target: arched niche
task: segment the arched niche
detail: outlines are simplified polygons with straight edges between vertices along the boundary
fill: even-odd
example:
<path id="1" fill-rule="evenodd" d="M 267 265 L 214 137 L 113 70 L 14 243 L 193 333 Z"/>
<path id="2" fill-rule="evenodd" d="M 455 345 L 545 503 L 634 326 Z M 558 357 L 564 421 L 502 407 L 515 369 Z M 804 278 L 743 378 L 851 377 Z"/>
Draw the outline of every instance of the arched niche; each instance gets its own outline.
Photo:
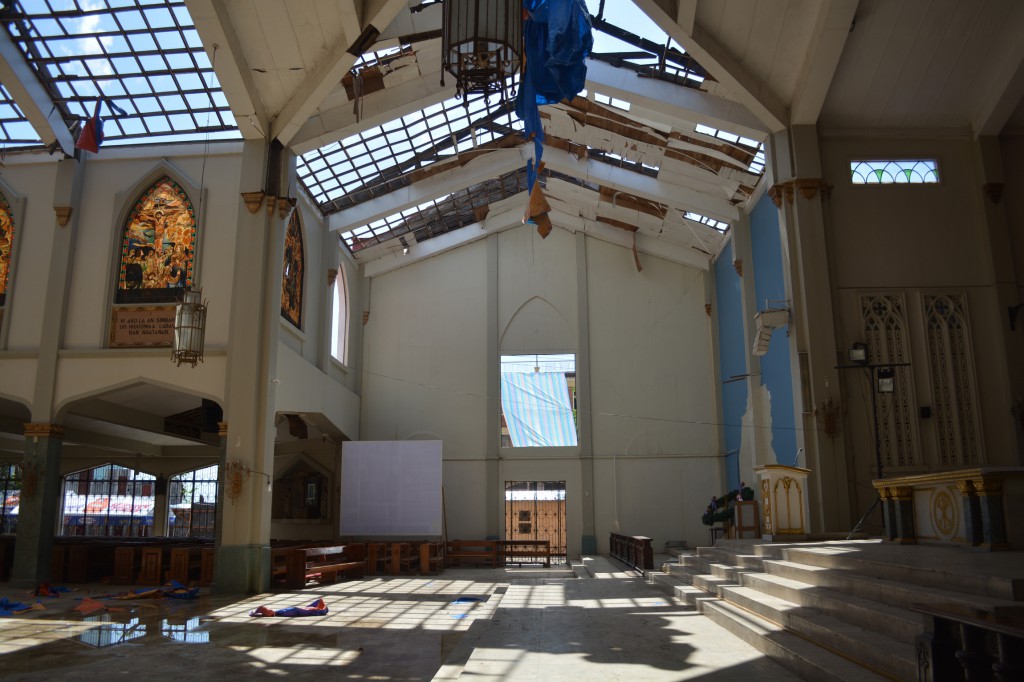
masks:
<path id="1" fill-rule="evenodd" d="M 525 302 L 511 318 L 502 333 L 499 348 L 501 354 L 545 353 L 558 352 L 574 352 L 577 344 L 575 336 L 570 325 L 552 304 L 540 296 L 534 296 Z"/>

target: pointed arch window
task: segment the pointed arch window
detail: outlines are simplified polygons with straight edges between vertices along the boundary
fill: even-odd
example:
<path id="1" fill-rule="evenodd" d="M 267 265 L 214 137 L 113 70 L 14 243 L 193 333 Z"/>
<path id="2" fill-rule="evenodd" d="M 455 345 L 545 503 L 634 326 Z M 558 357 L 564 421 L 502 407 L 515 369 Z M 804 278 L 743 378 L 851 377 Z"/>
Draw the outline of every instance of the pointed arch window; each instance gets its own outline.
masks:
<path id="1" fill-rule="evenodd" d="M 301 227 L 296 209 L 292 214 L 286 233 L 285 241 L 282 288 L 281 297 L 281 315 L 297 328 L 302 329 L 302 306 L 304 286 L 304 247 Z"/>
<path id="2" fill-rule="evenodd" d="M 168 176 L 164 176 L 147 189 L 135 203 L 123 232 L 116 303 L 165 303 L 177 301 L 183 289 L 192 286 L 197 227 L 195 212 L 191 201 L 183 189 Z"/>
<path id="3" fill-rule="evenodd" d="M 5 196 L 0 192 L 0 308 L 4 305 L 9 281 L 11 254 L 14 237 L 14 224 L 12 212 Z"/>
<path id="4" fill-rule="evenodd" d="M 347 364 L 349 305 L 349 298 L 344 267 L 340 264 L 332 287 L 333 295 L 332 307 L 331 346 L 331 353 L 332 357 L 343 364 Z"/>

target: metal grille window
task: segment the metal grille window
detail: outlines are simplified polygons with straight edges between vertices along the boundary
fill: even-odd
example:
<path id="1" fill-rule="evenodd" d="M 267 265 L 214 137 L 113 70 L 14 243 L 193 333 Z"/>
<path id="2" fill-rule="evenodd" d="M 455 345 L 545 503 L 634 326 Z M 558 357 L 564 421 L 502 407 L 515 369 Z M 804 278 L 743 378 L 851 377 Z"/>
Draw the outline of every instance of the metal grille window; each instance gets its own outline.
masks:
<path id="1" fill-rule="evenodd" d="M 3 502 L 0 512 L 0 534 L 16 534 L 20 500 L 21 476 L 20 466 L 15 464 L 0 464 L 0 498 Z"/>
<path id="2" fill-rule="evenodd" d="M 85 536 L 142 537 L 151 536 L 155 501 L 155 476 L 116 465 L 104 465 L 99 467 L 70 474 L 64 477 L 60 525 L 60 534 Z"/>
<path id="3" fill-rule="evenodd" d="M 505 481 L 506 517 L 505 521 L 506 535 L 505 540 L 512 543 L 524 540 L 548 540 L 553 561 L 563 564 L 566 560 L 566 481 Z M 535 558 L 510 556 L 505 559 L 510 563 L 532 563 Z"/>
<path id="4" fill-rule="evenodd" d="M 216 517 L 217 483 L 219 466 L 215 465 L 183 473 L 170 478 L 168 486 L 168 502 L 171 516 L 167 534 L 172 537 L 214 537 L 216 525 Z"/>
<path id="5" fill-rule="evenodd" d="M 103 105 L 105 144 L 161 136 L 161 141 L 195 139 L 198 132 L 216 138 L 240 138 L 226 100 L 183 0 L 121 0 L 115 3 L 98 3 L 81 0 L 16 0 L 4 12 L 6 28 L 69 125 L 92 116 L 98 99 L 108 99 L 127 113 L 123 116 L 108 117 L 109 109 Z"/>

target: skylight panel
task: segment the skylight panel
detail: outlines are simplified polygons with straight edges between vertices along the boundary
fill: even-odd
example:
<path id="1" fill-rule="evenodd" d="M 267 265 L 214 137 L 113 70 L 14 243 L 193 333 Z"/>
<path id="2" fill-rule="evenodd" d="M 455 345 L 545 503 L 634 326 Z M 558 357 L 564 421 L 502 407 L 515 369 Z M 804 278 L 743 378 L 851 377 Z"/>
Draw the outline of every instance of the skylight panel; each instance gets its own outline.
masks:
<path id="1" fill-rule="evenodd" d="M 6 88 L 0 82 L 0 131 L 4 135 L 0 143 L 3 147 L 30 146 L 40 145 L 42 141 Z"/>
<path id="2" fill-rule="evenodd" d="M 691 212 L 685 212 L 684 217 L 689 220 L 706 225 L 720 232 L 725 232 L 729 227 L 728 223 L 704 216 L 703 215 Z"/>
<path id="3" fill-rule="evenodd" d="M 213 139 L 239 138 L 237 127 L 183 0 L 124 0 L 103 3 L 86 0 L 14 0 L 5 19 L 13 40 L 43 83 L 68 125 L 92 117 L 98 98 L 106 98 L 126 112 L 125 116 L 115 115 L 106 103 L 101 107 L 106 144 L 138 142 L 151 136 L 160 136 L 160 141 L 201 139 L 209 133 Z"/>
<path id="4" fill-rule="evenodd" d="M 341 199 L 355 190 L 365 189 L 371 197 L 399 186 L 391 184 L 406 172 L 429 165 L 438 158 L 474 147 L 472 129 L 500 117 L 507 118 L 512 101 L 503 101 L 501 95 L 495 94 L 488 97 L 475 97 L 467 104 L 462 98 L 452 98 L 442 103 L 387 122 L 346 139 L 340 145 L 333 143 L 301 156 L 298 161 L 298 177 L 314 196 L 326 195 L 327 202 Z M 345 187 L 328 190 L 318 176 L 313 174 L 310 165 L 317 159 L 324 160 L 338 178 L 354 172 L 358 175 L 358 183 L 345 183 Z M 369 163 L 353 150 L 362 149 L 364 144 L 373 162 Z"/>

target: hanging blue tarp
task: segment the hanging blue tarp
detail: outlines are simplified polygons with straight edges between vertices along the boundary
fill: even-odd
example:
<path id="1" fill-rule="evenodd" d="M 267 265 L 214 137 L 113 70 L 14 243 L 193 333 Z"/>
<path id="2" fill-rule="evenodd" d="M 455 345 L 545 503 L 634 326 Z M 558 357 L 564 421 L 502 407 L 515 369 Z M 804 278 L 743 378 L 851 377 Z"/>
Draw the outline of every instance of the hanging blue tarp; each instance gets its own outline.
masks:
<path id="1" fill-rule="evenodd" d="M 527 139 L 534 138 L 536 154 L 535 164 L 540 164 L 544 136 L 538 106 L 572 99 L 584 89 L 586 73 L 585 58 L 590 54 L 593 44 L 589 15 L 583 0 L 523 0 L 525 18 L 523 23 L 525 66 L 517 97 L 516 114 L 523 122 Z M 528 164 L 528 189 L 532 190 L 537 170 L 536 165 Z"/>
<path id="2" fill-rule="evenodd" d="M 565 374 L 556 372 L 506 373 L 502 372 L 501 377 L 502 409 L 513 447 L 558 446 L 577 446 L 577 437 L 573 412 Z"/>

